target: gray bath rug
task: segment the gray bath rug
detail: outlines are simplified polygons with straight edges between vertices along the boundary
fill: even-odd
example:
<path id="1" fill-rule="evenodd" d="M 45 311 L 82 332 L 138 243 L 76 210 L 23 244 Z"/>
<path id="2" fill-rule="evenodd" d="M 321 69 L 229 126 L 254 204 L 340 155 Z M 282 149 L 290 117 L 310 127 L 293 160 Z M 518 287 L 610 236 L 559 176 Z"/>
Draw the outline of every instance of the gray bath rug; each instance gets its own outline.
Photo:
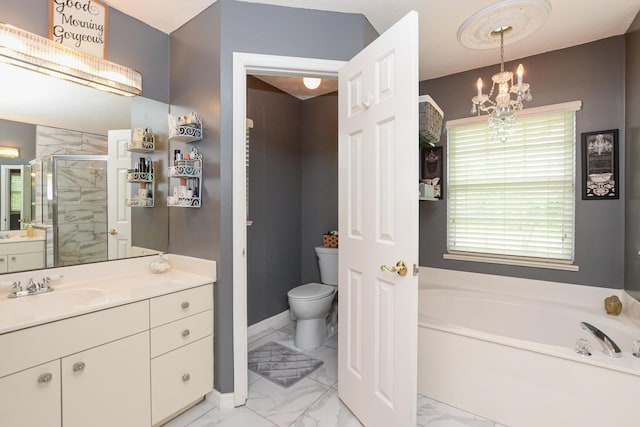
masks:
<path id="1" fill-rule="evenodd" d="M 248 368 L 252 371 L 262 376 L 275 384 L 288 388 L 298 382 L 323 364 L 323 361 L 315 359 L 303 353 L 275 342 L 270 342 L 248 352 Z"/>

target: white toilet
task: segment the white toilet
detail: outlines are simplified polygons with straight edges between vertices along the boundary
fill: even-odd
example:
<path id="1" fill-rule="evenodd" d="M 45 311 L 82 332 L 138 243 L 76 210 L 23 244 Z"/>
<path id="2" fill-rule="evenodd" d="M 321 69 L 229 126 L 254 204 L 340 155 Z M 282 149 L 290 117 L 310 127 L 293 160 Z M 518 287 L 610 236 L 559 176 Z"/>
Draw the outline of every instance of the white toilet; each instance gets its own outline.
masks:
<path id="1" fill-rule="evenodd" d="M 288 293 L 289 305 L 292 319 L 297 321 L 294 345 L 302 350 L 312 350 L 323 344 L 327 339 L 327 332 L 326 319 L 337 291 L 338 279 L 338 248 L 315 247 L 315 249 L 319 264 L 321 280 L 322 284 L 316 283 L 305 284 L 291 289 Z"/>

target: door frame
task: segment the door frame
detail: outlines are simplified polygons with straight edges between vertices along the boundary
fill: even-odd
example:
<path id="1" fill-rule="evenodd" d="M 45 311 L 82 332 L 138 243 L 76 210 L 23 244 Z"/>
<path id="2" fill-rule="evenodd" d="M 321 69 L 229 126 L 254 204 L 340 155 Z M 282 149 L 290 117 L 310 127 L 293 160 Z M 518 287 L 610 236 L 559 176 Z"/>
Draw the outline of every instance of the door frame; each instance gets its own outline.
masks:
<path id="1" fill-rule="evenodd" d="M 234 389 L 233 398 L 221 396 L 220 407 L 240 406 L 246 402 L 248 393 L 247 360 L 248 345 L 247 340 L 247 287 L 246 236 L 247 232 L 246 213 L 246 193 L 245 154 L 247 116 L 246 111 L 246 76 L 251 74 L 300 76 L 337 78 L 339 69 L 347 62 L 342 61 L 234 52 L 233 57 L 233 178 L 232 182 L 233 194 L 232 208 L 233 212 L 233 341 L 234 365 Z"/>

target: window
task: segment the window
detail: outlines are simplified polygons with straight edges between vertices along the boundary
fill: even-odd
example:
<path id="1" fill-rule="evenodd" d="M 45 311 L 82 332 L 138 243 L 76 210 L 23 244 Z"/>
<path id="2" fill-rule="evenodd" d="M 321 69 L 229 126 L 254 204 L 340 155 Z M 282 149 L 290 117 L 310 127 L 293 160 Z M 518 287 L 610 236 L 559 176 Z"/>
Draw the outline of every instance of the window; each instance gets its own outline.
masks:
<path id="1" fill-rule="evenodd" d="M 512 133 L 505 142 L 490 138 L 485 116 L 481 121 L 465 119 L 448 122 L 448 180 L 447 249 L 450 254 L 472 255 L 485 257 L 520 258 L 549 263 L 572 263 L 574 252 L 575 182 L 575 111 L 580 108 L 580 101 L 558 105 L 531 109 L 520 112 Z"/>
<path id="2" fill-rule="evenodd" d="M 11 170 L 10 175 L 10 209 L 11 213 L 20 213 L 22 206 L 22 176 L 20 170 Z"/>

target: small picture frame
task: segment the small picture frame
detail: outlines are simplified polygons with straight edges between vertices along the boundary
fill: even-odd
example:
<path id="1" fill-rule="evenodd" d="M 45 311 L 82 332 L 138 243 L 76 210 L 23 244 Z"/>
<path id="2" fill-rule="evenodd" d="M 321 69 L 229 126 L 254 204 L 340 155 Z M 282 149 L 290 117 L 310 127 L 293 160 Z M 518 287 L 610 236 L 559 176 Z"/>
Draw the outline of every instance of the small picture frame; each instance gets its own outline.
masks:
<path id="1" fill-rule="evenodd" d="M 423 146 L 420 151 L 420 189 L 421 197 L 428 198 L 442 199 L 443 193 L 443 146 Z"/>
<path id="2" fill-rule="evenodd" d="M 619 178 L 618 129 L 583 133 L 581 134 L 582 164 L 582 170 L 583 174 L 582 183 L 582 200 L 589 200 L 619 199 Z"/>

